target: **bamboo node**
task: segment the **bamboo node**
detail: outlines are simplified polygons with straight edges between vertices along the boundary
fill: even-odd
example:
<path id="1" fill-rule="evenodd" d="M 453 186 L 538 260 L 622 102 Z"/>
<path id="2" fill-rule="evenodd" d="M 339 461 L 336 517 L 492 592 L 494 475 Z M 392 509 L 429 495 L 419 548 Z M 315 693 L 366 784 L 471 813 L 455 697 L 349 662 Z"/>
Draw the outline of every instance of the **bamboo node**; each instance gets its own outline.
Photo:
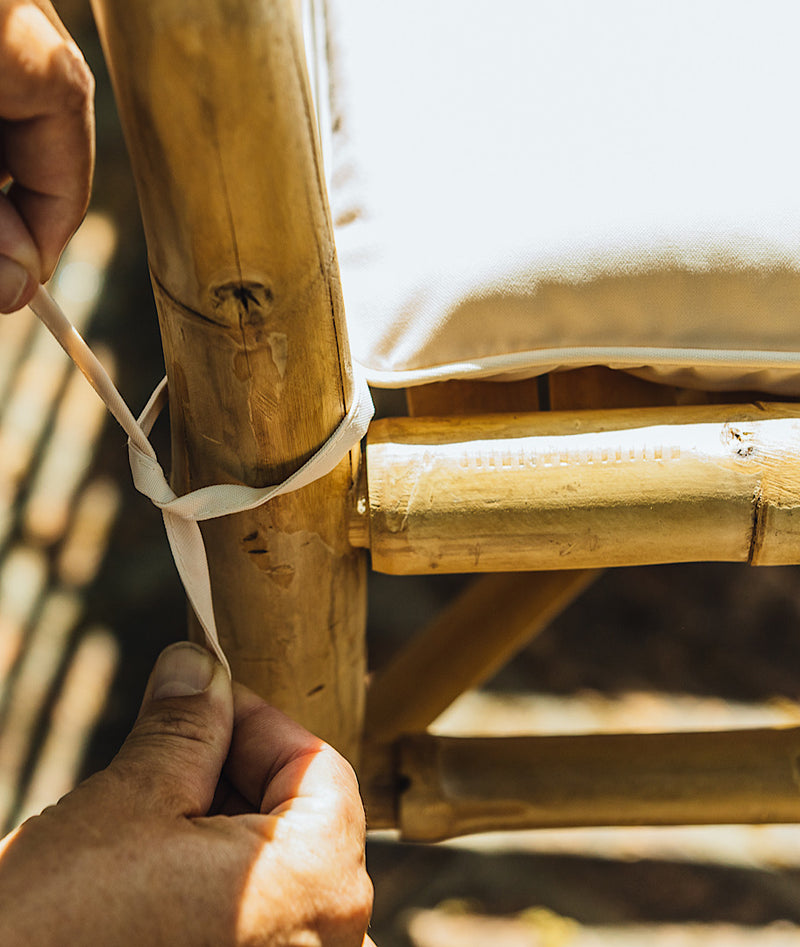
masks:
<path id="1" fill-rule="evenodd" d="M 260 282 L 252 280 L 235 280 L 215 286 L 210 290 L 211 303 L 215 314 L 222 324 L 235 326 L 243 324 L 262 325 L 266 318 L 266 312 L 271 306 L 274 300 L 274 293 L 270 287 Z"/>

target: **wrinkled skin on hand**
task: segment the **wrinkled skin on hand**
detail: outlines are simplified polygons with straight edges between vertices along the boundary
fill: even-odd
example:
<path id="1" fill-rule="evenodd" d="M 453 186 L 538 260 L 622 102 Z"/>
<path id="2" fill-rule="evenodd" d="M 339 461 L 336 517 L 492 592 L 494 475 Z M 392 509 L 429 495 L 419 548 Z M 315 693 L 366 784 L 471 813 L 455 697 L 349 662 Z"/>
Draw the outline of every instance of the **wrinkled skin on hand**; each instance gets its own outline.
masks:
<path id="1" fill-rule="evenodd" d="M 205 650 L 185 643 L 167 648 L 154 669 L 135 728 L 112 763 L 42 814 L 28 821 L 0 845 L 0 940 L 5 947 L 192 946 L 274 947 L 278 945 L 352 947 L 372 943 L 365 938 L 373 892 L 364 864 L 364 815 L 353 770 L 334 750 L 239 685 L 232 688 L 222 667 Z"/>
<path id="2" fill-rule="evenodd" d="M 0 196 L 0 312 L 10 312 L 27 304 L 39 283 L 49 278 L 66 243 L 82 219 L 88 206 L 94 163 L 94 79 L 84 59 L 47 0 L 0 0 L 0 182 L 8 191 Z"/>

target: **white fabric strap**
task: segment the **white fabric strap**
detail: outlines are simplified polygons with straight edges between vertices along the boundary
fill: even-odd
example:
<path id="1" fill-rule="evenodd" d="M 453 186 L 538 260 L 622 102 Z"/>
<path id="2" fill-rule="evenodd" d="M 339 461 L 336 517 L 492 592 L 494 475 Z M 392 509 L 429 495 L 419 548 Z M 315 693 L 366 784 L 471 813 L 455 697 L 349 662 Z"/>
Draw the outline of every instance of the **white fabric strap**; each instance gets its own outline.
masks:
<path id="1" fill-rule="evenodd" d="M 103 367 L 44 287 L 39 287 L 30 306 L 95 389 L 128 436 L 128 451 L 134 486 L 161 509 L 170 547 L 188 598 L 204 630 L 208 644 L 230 674 L 230 667 L 219 641 L 215 620 L 206 552 L 198 522 L 255 508 L 280 495 L 300 489 L 330 473 L 366 434 L 374 410 L 368 386 L 361 371 L 354 367 L 355 396 L 348 412 L 331 436 L 305 464 L 280 484 L 259 488 L 236 484 L 223 484 L 205 487 L 178 497 L 171 488 L 148 437 L 154 423 L 167 400 L 167 379 L 162 380 L 138 419 L 134 418 L 127 405 Z"/>

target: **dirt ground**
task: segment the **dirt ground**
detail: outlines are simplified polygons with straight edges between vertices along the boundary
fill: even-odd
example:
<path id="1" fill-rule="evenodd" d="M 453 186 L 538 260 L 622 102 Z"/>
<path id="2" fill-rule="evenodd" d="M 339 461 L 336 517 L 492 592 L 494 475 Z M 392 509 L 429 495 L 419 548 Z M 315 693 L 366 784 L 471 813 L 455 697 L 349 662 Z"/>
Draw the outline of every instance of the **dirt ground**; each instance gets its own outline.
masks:
<path id="1" fill-rule="evenodd" d="M 707 831 L 547 833 L 432 847 L 401 844 L 387 834 L 372 838 L 367 851 L 376 890 L 373 936 L 379 947 L 418 947 L 483 944 L 558 947 L 594 945 L 800 944 L 800 836 L 795 829 L 770 832 L 724 828 Z M 741 718 L 785 722 L 800 719 L 800 572 L 795 568 L 756 569 L 719 564 L 654 567 L 606 573 L 583 597 L 486 686 L 483 696 L 463 711 L 466 726 L 491 710 L 494 719 L 518 721 L 521 712 L 538 732 L 618 726 L 678 725 L 703 726 Z M 118 649 L 116 670 L 81 769 L 84 775 L 106 764 L 131 724 L 148 670 L 161 647 L 184 633 L 184 604 L 156 512 L 130 486 L 122 434 L 109 424 L 100 443 L 93 468 L 121 485 L 119 512 L 100 571 L 85 592 L 80 628 L 109 628 Z M 98 76 L 98 177 L 94 208 L 110 216 L 119 230 L 118 245 L 89 335 L 117 355 L 119 385 L 133 408 L 141 407 L 162 373 L 160 346 L 130 177 L 97 42 L 82 6 L 76 0 L 64 9 Z M 370 592 L 369 643 L 372 666 L 379 666 L 403 640 L 464 585 L 464 577 L 401 580 L 374 575 Z"/>

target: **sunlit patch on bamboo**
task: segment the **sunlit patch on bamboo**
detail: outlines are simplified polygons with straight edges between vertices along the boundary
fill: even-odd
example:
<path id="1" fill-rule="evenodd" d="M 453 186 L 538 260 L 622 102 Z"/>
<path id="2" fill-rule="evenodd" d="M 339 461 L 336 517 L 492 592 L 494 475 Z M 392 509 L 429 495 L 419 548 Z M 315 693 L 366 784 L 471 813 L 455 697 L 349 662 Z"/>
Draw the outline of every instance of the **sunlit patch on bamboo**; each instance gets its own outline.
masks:
<path id="1" fill-rule="evenodd" d="M 0 322 L 0 410 L 4 409 L 15 374 L 36 331 L 35 320 L 30 319 L 30 313 L 25 309 L 12 314 L 4 315 Z"/>
<path id="2" fill-rule="evenodd" d="M 16 814 L 15 821 L 21 822 L 53 803 L 74 787 L 80 777 L 81 766 L 95 725 L 104 707 L 119 662 L 119 648 L 113 635 L 103 627 L 89 630 L 81 637 L 67 671 L 58 697 L 53 706 L 47 722 L 46 736 L 23 800 Z"/>
<path id="3" fill-rule="evenodd" d="M 760 565 L 797 563 L 800 495 L 795 459 L 800 443 L 800 416 L 795 405 L 763 404 L 627 409 L 582 414 L 571 412 L 442 418 L 384 418 L 372 424 L 367 442 L 366 487 L 370 508 L 368 537 L 373 570 L 391 574 L 410 574 L 587 568 L 692 561 L 740 561 Z"/>
<path id="4" fill-rule="evenodd" d="M 0 825 L 9 826 L 67 792 L 77 779 L 88 740 L 105 701 L 117 661 L 117 648 L 109 631 L 81 632 L 85 588 L 98 575 L 121 500 L 119 487 L 91 473 L 106 414 L 104 406 L 43 326 L 26 310 L 0 320 Z M 77 330 L 86 331 L 96 307 L 116 241 L 115 228 L 105 217 L 90 214 L 70 245 L 50 287 Z M 113 368 L 112 354 L 101 349 L 99 355 L 109 371 Z"/>
<path id="5" fill-rule="evenodd" d="M 49 433 L 53 415 L 68 379 L 75 371 L 46 328 L 33 319 L 29 311 L 24 311 L 12 317 L 9 329 L 12 353 L 0 359 L 0 390 L 5 389 L 0 422 L 0 495 L 7 510 L 14 502 L 23 480 L 29 476 Z M 112 224 L 103 216 L 94 214 L 88 216 L 65 253 L 62 264 L 52 282 L 52 290 L 78 332 L 85 329 L 103 286 L 104 275 L 115 246 L 115 232 Z M 7 516 L 0 520 L 0 540 L 6 539 L 13 525 Z"/>
<path id="6" fill-rule="evenodd" d="M 25 644 L 18 671 L 14 676 L 10 686 L 8 712 L 5 716 L 0 744 L 0 824 L 9 827 L 17 801 L 20 782 L 24 779 L 41 718 L 42 711 L 61 672 L 70 640 L 81 614 L 81 599 L 77 594 L 61 590 L 49 594 L 44 602 L 38 618 Z"/>
<path id="7" fill-rule="evenodd" d="M 65 585 L 81 587 L 93 580 L 97 574 L 107 547 L 111 530 L 115 522 L 121 500 L 118 485 L 106 478 L 98 478 L 89 482 L 76 501 L 70 529 L 63 541 L 56 564 L 58 576 Z"/>
<path id="8" fill-rule="evenodd" d="M 5 717 L 6 697 L 9 687 L 10 677 L 14 670 L 23 647 L 23 643 L 45 587 L 47 576 L 47 565 L 45 557 L 39 552 L 24 546 L 18 546 L 11 550 L 5 558 L 0 573 L 0 729 Z"/>
<path id="9" fill-rule="evenodd" d="M 0 429 L 0 477 L 4 483 L 17 487 L 30 469 L 37 449 L 46 433 L 51 415 L 70 370 L 69 366 L 43 326 L 37 326 L 30 353 L 20 368 L 12 386 Z"/>
<path id="10" fill-rule="evenodd" d="M 681 944 L 696 947 L 749 947 L 752 943 L 764 947 L 794 947 L 800 937 L 800 928 L 791 923 L 778 923 L 764 927 L 748 927 L 729 924 L 698 924 L 586 926 L 542 908 L 534 908 L 514 916 L 497 916 L 467 908 L 459 911 L 444 905 L 438 908 L 414 911 L 408 919 L 408 936 L 413 947 L 485 947 L 486 943 L 498 947 L 640 947 L 645 944 L 649 947 L 676 947 Z"/>
<path id="11" fill-rule="evenodd" d="M 91 463 L 99 436 L 107 415 L 105 406 L 78 371 L 73 370 L 57 409 L 53 430 L 44 450 L 41 462 L 35 474 L 23 515 L 23 527 L 26 537 L 45 544 L 52 544 L 66 531 L 75 494 Z M 107 370 L 113 369 L 112 356 L 106 351 L 97 351 Z"/>
<path id="12" fill-rule="evenodd" d="M 797 822 L 798 705 L 787 700 L 750 704 L 678 695 L 628 694 L 611 699 L 591 692 L 568 698 L 539 695 L 497 695 L 477 691 L 462 696 L 424 733 L 399 737 L 388 756 L 365 771 L 362 783 L 371 827 L 399 826 L 404 840 L 440 840 L 470 833 L 605 826 L 640 826 L 789 824 Z M 792 851 L 799 851 L 797 829 L 787 835 Z M 397 791 L 393 801 L 384 796 Z"/>

